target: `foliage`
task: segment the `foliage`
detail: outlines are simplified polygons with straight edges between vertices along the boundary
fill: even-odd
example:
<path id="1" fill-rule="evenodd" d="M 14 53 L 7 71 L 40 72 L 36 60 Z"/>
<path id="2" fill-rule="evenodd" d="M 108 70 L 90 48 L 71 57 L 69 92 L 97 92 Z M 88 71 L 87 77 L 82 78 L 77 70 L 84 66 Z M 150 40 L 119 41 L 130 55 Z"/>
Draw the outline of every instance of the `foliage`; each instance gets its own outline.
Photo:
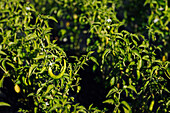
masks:
<path id="1" fill-rule="evenodd" d="M 170 70 L 168 58 L 169 50 L 169 23 L 170 19 L 168 1 L 164 0 L 157 1 L 153 0 L 138 1 L 132 0 L 82 0 L 33 0 L 27 0 L 27 3 L 23 0 L 2 0 L 0 3 L 0 72 L 0 88 L 5 90 L 4 79 L 9 77 L 14 84 L 13 88 L 19 97 L 17 102 L 23 104 L 19 108 L 18 112 L 82 112 L 132 112 L 168 112 L 170 99 L 169 94 L 169 88 Z M 78 74 L 80 69 L 84 69 L 83 65 L 87 65 L 91 60 L 95 63 L 92 68 L 95 73 L 98 68 L 103 75 L 95 74 L 99 82 L 104 81 L 105 86 L 109 91 L 103 104 L 109 104 L 113 107 L 107 107 L 102 110 L 91 105 L 87 109 L 76 100 L 77 95 L 81 89 L 80 85 L 81 75 Z M 0 102 L 0 106 L 12 107 L 10 101 Z M 142 6 L 137 11 L 137 6 Z"/>
<path id="2" fill-rule="evenodd" d="M 48 24 L 49 20 L 57 21 L 54 17 L 46 15 L 42 15 L 37 12 L 32 4 L 26 3 L 22 1 L 14 1 L 12 0 L 7 2 L 3 1 L 0 2 L 1 7 L 0 14 L 1 12 L 0 22 L 1 22 L 0 26 L 1 32 L 0 37 L 0 59 L 1 65 L 0 67 L 2 72 L 1 73 L 3 76 L 1 80 L 1 86 L 3 89 L 3 81 L 4 77 L 10 77 L 12 81 L 16 84 L 14 88 L 16 92 L 21 95 L 17 102 L 24 103 L 22 107 L 20 107 L 19 111 L 39 112 L 45 112 L 49 111 L 51 112 L 55 110 L 56 112 L 85 111 L 86 109 L 78 104 L 74 104 L 74 95 L 69 94 L 70 90 L 77 90 L 77 94 L 80 89 L 79 82 L 80 78 L 77 73 L 80 68 L 90 59 L 90 55 L 94 52 L 89 52 L 88 55 L 84 55 L 79 58 L 75 56 L 74 58 L 76 59 L 74 64 L 65 61 L 67 58 L 66 54 L 55 42 L 50 40 L 50 33 L 51 29 Z M 55 75 L 59 74 L 63 67 L 66 70 L 62 72 L 63 76 L 60 76 L 60 78 L 54 79 L 49 74 L 54 73 Z M 10 104 L 1 103 L 2 106 Z M 48 70 L 52 68 L 52 72 Z M 63 65 L 63 58 L 65 63 Z"/>
<path id="3" fill-rule="evenodd" d="M 41 13 L 50 15 L 56 18 L 59 22 L 57 23 L 51 22 L 49 25 L 53 28 L 52 32 L 53 34 L 51 38 L 54 40 L 57 40 L 58 45 L 60 45 L 66 52 L 71 50 L 72 51 L 79 55 L 86 52 L 86 40 L 88 35 L 89 37 L 88 29 L 88 25 L 84 25 L 79 22 L 80 17 L 82 13 L 86 12 L 86 10 L 84 6 L 85 5 L 82 0 L 62 0 L 58 1 L 50 0 L 44 0 L 41 2 L 42 0 L 30 0 L 31 3 L 35 5 L 36 9 Z M 46 5 L 47 4 L 49 5 Z"/>
<path id="4" fill-rule="evenodd" d="M 157 22 L 153 21 L 149 17 L 149 23 L 153 28 L 148 28 L 148 33 L 149 41 L 145 36 L 136 34 L 132 34 L 125 30 L 119 31 L 120 26 L 124 25 L 124 21 L 119 21 L 116 16 L 115 7 L 116 4 L 109 0 L 104 2 L 99 1 L 95 0 L 97 1 L 86 2 L 87 11 L 82 18 L 86 18 L 88 23 L 91 27 L 90 33 L 92 33 L 91 37 L 87 39 L 89 46 L 90 44 L 89 50 L 96 50 L 97 52 L 98 61 L 101 61 L 99 65 L 102 73 L 104 74 L 106 81 L 107 79 L 106 86 L 107 87 L 111 88 L 106 97 L 110 98 L 103 102 L 111 104 L 115 107 L 114 108 L 113 112 L 122 112 L 123 109 L 125 113 L 126 112 L 148 112 L 153 110 L 154 112 L 158 111 L 165 112 L 168 110 L 168 106 L 169 100 L 168 94 L 170 93 L 168 87 L 168 81 L 170 77 L 168 70 L 169 66 L 169 61 L 165 60 L 165 56 L 161 55 L 159 57 L 158 53 L 162 52 L 162 47 L 159 43 L 158 47 L 155 41 L 160 42 L 160 40 L 164 40 L 168 36 L 166 31 L 161 31 L 162 29 L 167 28 L 166 30 L 169 30 L 167 26 L 166 26 L 169 21 L 167 13 L 167 3 L 163 3 L 166 10 L 162 18 L 166 18 L 165 24 L 159 27 L 153 25 Z M 159 38 L 157 40 L 153 39 L 154 36 L 154 39 L 157 32 L 158 34 Z M 157 30 L 153 30 L 154 26 Z M 158 15 L 154 14 L 155 18 Z M 163 37 L 159 36 L 161 33 Z M 161 56 L 164 59 L 160 59 Z M 146 0 L 145 4 L 148 2 Z M 152 6 L 152 3 L 149 4 Z M 164 104 L 160 103 L 164 102 Z M 157 29 L 162 28 L 159 30 Z"/>

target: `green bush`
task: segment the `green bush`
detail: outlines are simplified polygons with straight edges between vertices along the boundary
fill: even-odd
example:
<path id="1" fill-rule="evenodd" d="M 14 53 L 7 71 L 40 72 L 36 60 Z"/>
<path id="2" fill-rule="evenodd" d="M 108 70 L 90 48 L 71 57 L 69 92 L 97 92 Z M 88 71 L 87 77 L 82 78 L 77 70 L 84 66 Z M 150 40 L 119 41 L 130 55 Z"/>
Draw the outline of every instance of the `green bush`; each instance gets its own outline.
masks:
<path id="1" fill-rule="evenodd" d="M 86 52 L 86 42 L 85 44 L 88 35 L 89 37 L 88 30 L 88 26 L 84 25 L 79 22 L 80 17 L 82 13 L 86 12 L 86 10 L 84 6 L 85 5 L 82 0 L 62 0 L 58 1 L 48 0 L 43 0 L 43 2 L 40 1 L 42 0 L 34 0 L 30 2 L 35 5 L 35 7 L 40 13 L 50 15 L 54 17 L 58 20 L 58 23 L 51 22 L 49 25 L 53 28 L 52 33 L 51 39 L 56 40 L 57 40 L 57 42 L 66 52 L 68 51 L 72 51 L 78 55 L 79 55 Z M 46 5 L 47 4 L 49 5 Z"/>
<path id="2" fill-rule="evenodd" d="M 1 15 L 0 20 L 1 24 L 0 25 L 1 32 L 0 37 L 0 55 L 1 53 L 0 59 L 1 65 L 0 65 L 2 77 L 1 78 L 0 87 L 3 88 L 4 78 L 10 77 L 14 84 L 15 84 L 14 88 L 16 92 L 20 95 L 18 102 L 23 104 L 22 106 L 18 106 L 19 108 L 19 112 L 49 112 L 56 111 L 56 112 L 85 111 L 86 109 L 78 104 L 74 104 L 74 96 L 69 94 L 70 90 L 74 90 L 78 93 L 80 89 L 79 82 L 80 78 L 77 73 L 80 68 L 90 59 L 90 55 L 94 52 L 90 52 L 86 55 L 84 55 L 79 58 L 75 56 L 75 60 L 74 63 L 69 63 L 67 60 L 67 56 L 65 52 L 61 48 L 55 44 L 55 40 L 50 40 L 50 32 L 52 28 L 50 28 L 48 23 L 50 19 L 51 20 L 57 22 L 57 21 L 54 17 L 46 15 L 42 15 L 37 12 L 32 4 L 26 3 L 21 0 L 12 1 L 4 1 L 6 0 L 0 2 L 1 9 L 0 12 Z M 0 104 L 2 106 L 10 106 L 10 103 L 6 102 Z"/>
<path id="3" fill-rule="evenodd" d="M 143 35 L 130 33 L 125 30 L 119 31 L 120 27 L 127 21 L 125 20 L 121 22 L 117 19 L 116 14 L 115 8 L 116 4 L 110 0 L 103 2 L 99 1 L 85 1 L 86 3 L 87 11 L 82 18 L 85 18 L 91 27 L 90 32 L 92 33 L 91 37 L 87 39 L 88 50 L 96 50 L 98 54 L 97 55 L 101 71 L 105 77 L 106 81 L 106 87 L 110 87 L 110 90 L 105 98 L 109 98 L 103 103 L 113 104 L 114 108 L 113 112 L 122 112 L 122 107 L 125 112 L 151 112 L 149 111 L 158 112 L 167 112 L 169 104 L 169 95 L 168 81 L 170 77 L 168 70 L 169 66 L 169 61 L 165 61 L 166 57 L 164 54 L 158 54 L 164 52 L 163 45 L 156 43 L 160 43 L 164 40 L 168 39 L 168 30 L 167 23 L 169 22 L 169 18 L 167 14 L 167 3 L 162 2 L 162 4 L 165 8 L 165 11 L 161 18 L 160 23 L 164 23 L 163 20 L 164 18 L 165 24 L 158 24 L 159 26 L 158 28 L 156 24 L 155 26 L 156 20 L 151 21 L 151 17 L 158 15 L 151 12 L 152 16 L 149 16 L 149 25 L 153 26 L 148 28 L 148 35 L 149 39 Z M 151 6 L 154 4 L 158 4 L 157 2 L 153 2 L 146 1 L 145 4 L 149 2 Z M 160 38 L 155 39 L 156 37 Z"/>
<path id="4" fill-rule="evenodd" d="M 48 0 L 35 0 L 26 2 L 23 0 L 2 0 L 0 4 L 0 67 L 1 71 L 0 84 L 2 91 L 6 90 L 5 83 L 5 78 L 10 78 L 14 84 L 13 88 L 18 97 L 17 103 L 21 103 L 17 107 L 17 112 L 85 112 L 169 112 L 170 93 L 169 88 L 170 70 L 168 58 L 169 50 L 169 24 L 170 18 L 168 4 L 167 0 L 163 1 L 149 0 L 138 2 L 134 0 L 125 1 L 119 0 L 62 0 L 58 1 Z M 109 90 L 105 100 L 102 105 L 110 103 L 111 107 L 106 107 L 102 110 L 96 107 L 92 107 L 92 103 L 87 109 L 77 101 L 75 101 L 77 95 L 81 90 L 80 84 L 81 76 L 79 72 L 83 65 L 87 65 L 91 60 L 95 63 L 91 69 L 96 73 L 98 69 L 101 73 L 94 76 L 98 82 L 104 81 L 105 88 Z M 0 103 L 0 107 L 14 107 L 10 101 L 6 100 Z M 138 7 L 133 7 L 135 4 L 139 4 L 140 9 L 138 14 L 132 12 Z"/>

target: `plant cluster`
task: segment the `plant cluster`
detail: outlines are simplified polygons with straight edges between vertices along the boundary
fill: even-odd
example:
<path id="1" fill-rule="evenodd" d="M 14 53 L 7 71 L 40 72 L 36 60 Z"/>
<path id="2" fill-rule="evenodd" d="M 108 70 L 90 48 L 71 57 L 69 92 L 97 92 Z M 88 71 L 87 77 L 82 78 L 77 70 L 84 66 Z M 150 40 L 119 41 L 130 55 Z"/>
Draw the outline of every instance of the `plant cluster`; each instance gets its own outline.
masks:
<path id="1" fill-rule="evenodd" d="M 168 6 L 168 0 L 163 0 L 159 1 L 153 0 L 147 0 L 136 3 L 135 0 L 72 0 L 25 0 L 2 0 L 0 3 L 0 78 L 0 110 L 5 110 L 5 107 L 10 108 L 11 111 L 26 112 L 55 112 L 59 113 L 76 112 L 113 112 L 118 113 L 123 112 L 127 113 L 136 112 L 169 112 L 170 97 L 169 96 L 170 90 L 168 86 L 170 77 L 170 68 L 168 59 L 169 49 L 169 32 L 170 10 Z M 86 65 L 91 61 L 95 63 L 91 68 L 95 74 L 99 70 L 100 74 L 95 75 L 97 82 L 104 82 L 105 88 L 109 90 L 103 103 L 112 105 L 101 109 L 91 105 L 87 108 L 82 105 L 76 99 L 77 94 L 81 91 L 80 81 L 82 78 L 79 72 Z M 140 8 L 138 15 L 136 15 L 135 10 L 131 7 L 137 4 Z M 10 88 L 6 86 L 8 78 L 10 80 L 9 84 L 13 84 L 11 92 Z M 17 97 L 12 101 L 10 101 L 11 96 Z"/>

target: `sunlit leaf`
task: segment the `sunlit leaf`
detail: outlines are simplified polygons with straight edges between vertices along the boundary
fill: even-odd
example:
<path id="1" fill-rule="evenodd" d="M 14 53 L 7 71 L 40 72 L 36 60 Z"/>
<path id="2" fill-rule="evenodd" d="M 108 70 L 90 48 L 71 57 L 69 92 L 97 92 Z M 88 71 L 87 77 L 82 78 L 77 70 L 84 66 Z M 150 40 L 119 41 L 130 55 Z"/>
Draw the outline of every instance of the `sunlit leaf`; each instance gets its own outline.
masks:
<path id="1" fill-rule="evenodd" d="M 139 70 L 142 66 L 142 60 L 141 58 L 138 62 L 137 69 Z"/>
<path id="2" fill-rule="evenodd" d="M 136 65 L 135 61 L 131 61 L 133 62 L 130 62 L 129 66 L 132 65 Z"/>
<path id="3" fill-rule="evenodd" d="M 159 69 L 159 66 L 154 66 L 151 71 L 151 76 L 152 76 L 154 71 Z"/>
<path id="4" fill-rule="evenodd" d="M 43 59 L 45 58 L 45 55 L 40 55 L 35 58 L 32 59 L 36 60 Z"/>
<path id="5" fill-rule="evenodd" d="M 144 90 L 145 90 L 150 81 L 147 81 L 144 86 Z"/>
<path id="6" fill-rule="evenodd" d="M 92 56 L 91 55 L 90 60 L 91 60 L 98 65 L 99 65 L 96 58 Z"/>
<path id="7" fill-rule="evenodd" d="M 106 97 L 108 97 L 112 94 L 118 91 L 118 89 L 116 88 L 112 88 L 108 93 Z"/>
<path id="8" fill-rule="evenodd" d="M 42 95 L 46 95 L 52 90 L 50 89 L 54 88 L 54 85 L 48 85 L 46 92 Z"/>
<path id="9" fill-rule="evenodd" d="M 153 99 L 150 104 L 149 109 L 151 112 L 153 109 L 153 108 L 155 101 Z"/>
<path id="10" fill-rule="evenodd" d="M 3 84 L 5 76 L 3 76 L 0 81 L 0 88 L 3 88 Z"/>
<path id="11" fill-rule="evenodd" d="M 50 37 L 46 36 L 45 37 L 46 39 L 48 44 L 51 44 Z"/>
<path id="12" fill-rule="evenodd" d="M 13 63 L 7 62 L 8 66 L 9 65 L 14 69 L 15 69 L 15 65 Z"/>
<path id="13" fill-rule="evenodd" d="M 40 87 L 37 91 L 36 94 L 39 94 L 43 88 L 44 87 Z"/>
<path id="14" fill-rule="evenodd" d="M 28 97 L 36 95 L 33 93 L 31 93 L 26 96 Z"/>
<path id="15" fill-rule="evenodd" d="M 134 86 L 130 85 L 126 87 L 132 90 L 136 93 L 137 93 L 136 88 Z"/>
<path id="16" fill-rule="evenodd" d="M 38 64 L 32 64 L 30 68 L 29 69 L 29 73 L 28 77 L 30 77 L 33 71 L 37 65 Z"/>
<path id="17" fill-rule="evenodd" d="M 112 99 L 108 99 L 102 102 L 105 103 L 112 104 L 113 105 L 114 104 L 114 100 Z"/>
<path id="18" fill-rule="evenodd" d="M 88 51 L 87 57 L 94 53 L 94 51 L 90 51 L 89 53 Z"/>
<path id="19" fill-rule="evenodd" d="M 11 105 L 5 102 L 0 102 L 0 106 L 11 106 Z"/>
<path id="20" fill-rule="evenodd" d="M 128 109 L 130 113 L 132 112 L 131 109 L 130 105 L 125 101 L 121 101 L 121 105 L 122 104 Z"/>
<path id="21" fill-rule="evenodd" d="M 144 60 L 149 60 L 149 55 L 145 55 L 141 58 Z"/>
<path id="22" fill-rule="evenodd" d="M 41 74 L 42 73 L 47 69 L 47 67 L 43 67 L 39 73 Z"/>
<path id="23" fill-rule="evenodd" d="M 25 37 L 27 41 L 31 40 L 37 37 L 36 33 L 32 33 L 34 34 L 30 34 Z"/>
<path id="24" fill-rule="evenodd" d="M 140 78 L 140 70 L 136 70 L 137 76 L 137 80 L 141 79 Z"/>
<path id="25" fill-rule="evenodd" d="M 61 108 L 62 105 L 60 104 L 57 104 L 53 105 L 51 109 L 48 111 L 51 112 L 57 109 L 57 108 Z"/>
<path id="26" fill-rule="evenodd" d="M 4 55 L 8 55 L 6 53 L 0 50 L 0 54 Z"/>
<path id="27" fill-rule="evenodd" d="M 57 19 L 52 16 L 49 16 L 48 19 L 50 19 L 56 22 L 57 23 L 59 22 L 56 20 Z"/>
<path id="28" fill-rule="evenodd" d="M 137 50 L 132 50 L 132 53 L 140 58 L 141 58 L 141 56 Z"/>
<path id="29" fill-rule="evenodd" d="M 110 81 L 110 85 L 113 86 L 115 82 L 115 77 L 112 77 Z"/>
<path id="30" fill-rule="evenodd" d="M 102 57 L 102 64 L 104 64 L 104 60 L 106 56 L 110 53 L 111 50 L 110 49 L 106 49 L 103 54 Z"/>

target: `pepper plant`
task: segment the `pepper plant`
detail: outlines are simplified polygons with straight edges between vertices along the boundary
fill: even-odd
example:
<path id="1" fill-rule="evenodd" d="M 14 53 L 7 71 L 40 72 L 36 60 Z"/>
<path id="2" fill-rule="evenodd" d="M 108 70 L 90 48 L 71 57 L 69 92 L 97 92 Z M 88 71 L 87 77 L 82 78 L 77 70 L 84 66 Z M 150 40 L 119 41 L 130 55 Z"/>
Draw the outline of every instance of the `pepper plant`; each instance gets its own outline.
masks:
<path id="1" fill-rule="evenodd" d="M 117 19 L 116 14 L 115 7 L 115 3 L 109 0 L 105 1 L 99 1 L 94 1 L 86 2 L 87 11 L 81 18 L 88 23 L 91 27 L 90 32 L 92 33 L 91 37 L 87 39 L 87 44 L 89 45 L 88 50 L 97 50 L 97 56 L 101 71 L 106 81 L 105 86 L 111 89 L 106 96 L 107 99 L 102 103 L 108 103 L 114 106 L 114 109 L 112 109 L 112 112 L 152 112 L 167 112 L 169 105 L 169 98 L 168 96 L 170 92 L 168 86 L 168 82 L 170 78 L 169 70 L 169 61 L 166 60 L 166 57 L 158 53 L 163 53 L 164 49 L 162 48 L 161 44 L 158 45 L 152 41 L 154 40 L 150 38 L 149 39 L 143 35 L 138 34 L 134 34 L 124 30 L 119 31 L 120 27 L 124 24 L 124 19 L 122 22 Z M 156 37 L 154 33 L 162 34 L 162 36 L 167 36 L 167 33 L 162 32 L 158 30 L 153 31 L 152 28 L 148 28 L 148 37 Z M 167 17 L 167 13 L 161 18 L 166 18 L 165 25 L 166 30 L 169 30 L 166 26 L 169 21 Z M 151 21 L 151 19 L 148 20 L 153 27 L 155 21 Z M 165 2 L 165 9 L 168 10 L 167 2 Z M 158 41 L 159 40 L 164 37 L 159 37 Z M 145 4 L 149 2 L 150 1 L 146 1 Z M 152 14 L 150 18 L 154 16 Z"/>
<path id="2" fill-rule="evenodd" d="M 49 27 L 49 20 L 56 22 L 58 21 L 54 17 L 46 15 L 42 15 L 37 12 L 32 4 L 25 2 L 22 0 L 2 0 L 0 3 L 0 31 L 0 63 L 1 75 L 0 86 L 3 90 L 4 79 L 7 77 L 10 78 L 15 85 L 13 86 L 15 91 L 19 95 L 18 102 L 22 106 L 17 106 L 20 112 L 71 112 L 80 111 L 84 112 L 88 110 L 77 103 L 74 103 L 74 95 L 69 94 L 71 90 L 78 93 L 81 89 L 79 85 L 80 78 L 78 74 L 79 69 L 85 64 L 87 65 L 87 61 L 91 59 L 90 55 L 94 52 L 90 52 L 86 55 L 84 55 L 79 58 L 75 56 L 74 63 L 69 63 L 68 58 L 65 52 L 57 45 L 55 40 L 50 40 L 51 32 L 52 27 Z M 9 101 L 0 102 L 0 106 L 9 106 L 13 107 Z"/>
<path id="3" fill-rule="evenodd" d="M 3 94 L 8 94 L 5 80 L 9 77 L 13 84 L 12 88 L 17 96 L 17 104 L 15 105 L 8 99 L 4 99 L 0 104 L 1 107 L 16 107 L 18 112 L 85 112 L 169 112 L 169 82 L 170 77 L 168 56 L 169 52 L 168 46 L 169 36 L 169 9 L 167 0 L 150 0 L 140 1 L 138 5 L 142 5 L 138 16 L 129 15 L 133 9 L 136 1 L 132 0 L 127 2 L 120 0 L 62 0 L 58 1 L 48 0 L 25 0 L 0 0 L 0 46 L 0 89 Z M 79 72 L 83 65 L 87 65 L 90 60 L 94 61 L 93 71 L 100 70 L 100 74 L 96 74 L 96 80 L 104 82 L 106 90 L 109 90 L 102 104 L 110 104 L 112 107 L 105 107 L 103 111 L 91 105 L 87 108 L 81 105 L 77 99 L 77 95 L 81 90 L 80 84 L 81 76 Z M 123 14 L 123 18 L 121 9 L 128 9 Z M 140 14 L 142 19 L 140 24 L 138 21 Z M 71 53 L 72 50 L 77 52 Z M 70 53 L 69 56 L 65 53 Z M 87 54 L 82 55 L 83 52 Z"/>

